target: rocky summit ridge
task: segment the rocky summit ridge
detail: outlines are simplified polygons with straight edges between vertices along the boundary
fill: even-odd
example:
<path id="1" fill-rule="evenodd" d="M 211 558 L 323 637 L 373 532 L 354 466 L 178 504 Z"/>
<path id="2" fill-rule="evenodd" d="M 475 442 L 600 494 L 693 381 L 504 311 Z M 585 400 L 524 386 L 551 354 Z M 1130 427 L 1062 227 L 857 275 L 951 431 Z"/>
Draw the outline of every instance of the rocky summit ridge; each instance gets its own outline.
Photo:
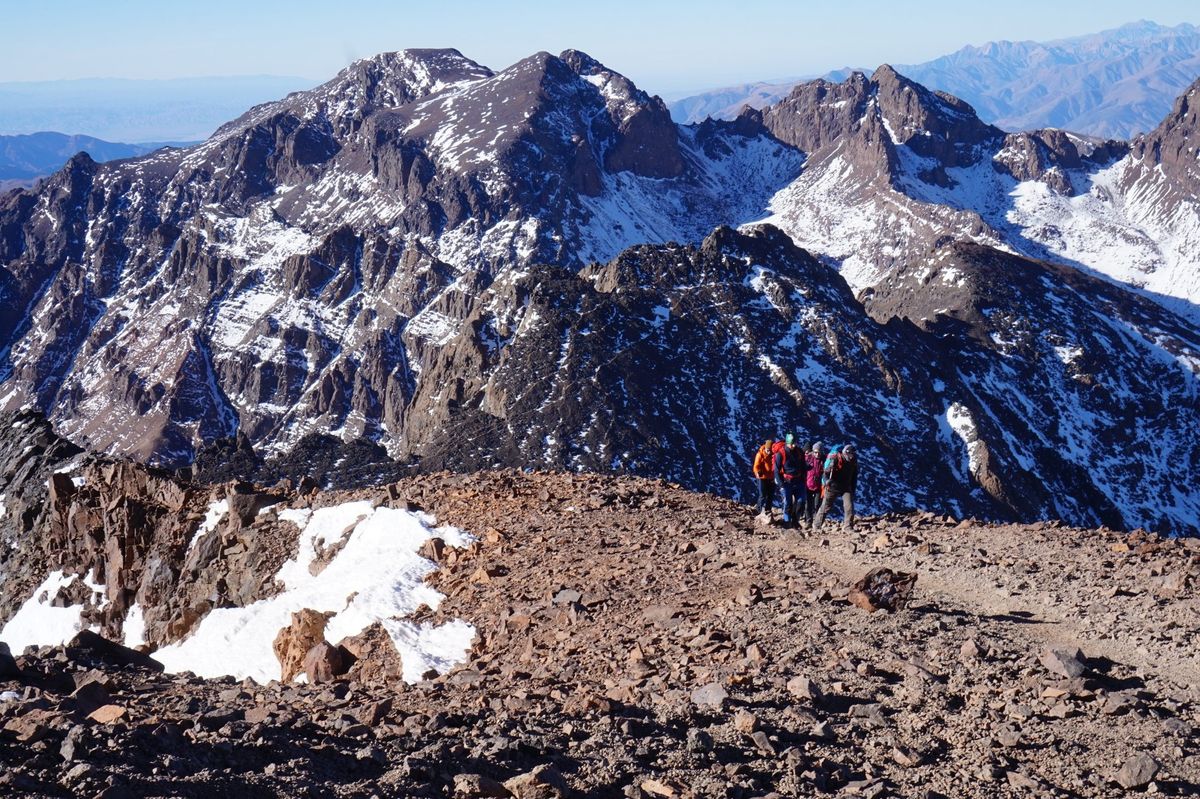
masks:
<path id="1" fill-rule="evenodd" d="M 12 620 L 15 603 L 40 601 L 25 588 L 52 567 L 77 577 L 58 597 L 107 638 L 85 630 L 62 642 L 0 656 L 0 784 L 17 795 L 191 796 L 728 797 L 803 796 L 1122 796 L 1127 789 L 1190 796 L 1200 783 L 1195 743 L 1200 704 L 1190 636 L 1198 620 L 1196 542 L 1057 525 L 997 525 L 918 512 L 865 517 L 853 533 L 830 528 L 818 535 L 756 524 L 746 506 L 653 480 L 585 474 L 502 471 L 413 476 L 371 491 L 313 492 L 311 486 L 187 485 L 134 464 L 98 464 L 52 477 L 47 513 L 38 529 L 7 544 L 23 568 L 5 573 L 0 620 Z M 411 614 L 416 624 L 470 623 L 475 632 L 460 662 L 409 681 L 399 679 L 405 665 L 379 627 L 342 645 L 352 663 L 306 659 L 308 684 L 164 672 L 160 662 L 174 639 L 274 593 L 268 575 L 296 549 L 296 518 L 280 508 L 333 507 L 365 501 L 369 507 L 419 509 L 478 537 L 466 547 L 431 538 L 420 550 L 432 568 L 425 581 L 444 598 Z M 872 613 L 851 603 L 853 582 L 878 566 L 916 575 L 906 608 Z M 116 644 L 143 622 L 148 655 Z M 355 543 L 342 540 L 314 568 L 332 570 Z M 200 510 L 220 496 L 230 510 L 211 525 Z M 222 667 L 236 671 L 245 651 L 220 652 Z M 85 522 L 90 508 L 111 508 L 100 527 Z M 322 626 L 339 614 L 311 612 Z"/>

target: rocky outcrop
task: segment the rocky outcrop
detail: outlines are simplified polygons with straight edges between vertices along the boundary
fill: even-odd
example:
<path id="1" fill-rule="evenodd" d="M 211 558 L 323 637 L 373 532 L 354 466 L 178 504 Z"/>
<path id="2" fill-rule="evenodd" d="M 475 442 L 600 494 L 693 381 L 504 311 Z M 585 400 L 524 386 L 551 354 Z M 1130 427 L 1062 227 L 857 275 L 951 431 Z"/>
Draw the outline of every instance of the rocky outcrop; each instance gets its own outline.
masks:
<path id="1" fill-rule="evenodd" d="M 47 573 L 56 569 L 75 577 L 63 590 L 63 605 L 83 604 L 85 621 L 113 640 L 124 640 L 126 622 L 135 604 L 141 611 L 142 628 L 134 632 L 152 647 L 181 638 L 212 608 L 245 606 L 275 591 L 270 579 L 289 556 L 296 534 L 295 525 L 258 517 L 258 510 L 293 496 L 286 492 L 265 492 L 237 482 L 210 488 L 180 481 L 173 475 L 136 464 L 93 457 L 73 460 L 69 470 L 48 474 L 44 510 L 16 531 L 0 563 L 0 615 L 9 618 Z M 101 596 L 95 597 L 84 581 L 103 586 Z M 51 449 L 71 446 L 55 443 Z"/>
<path id="2" fill-rule="evenodd" d="M 1200 196 L 1200 160 L 1196 157 L 1200 144 L 1200 78 L 1177 98 L 1171 111 L 1158 127 L 1134 140 L 1131 145 L 1131 154 L 1137 166 L 1146 171 L 1159 171 L 1167 180 L 1173 191 L 1183 198 Z M 1135 169 L 1125 178 L 1131 185 L 1139 178 L 1139 172 Z"/>

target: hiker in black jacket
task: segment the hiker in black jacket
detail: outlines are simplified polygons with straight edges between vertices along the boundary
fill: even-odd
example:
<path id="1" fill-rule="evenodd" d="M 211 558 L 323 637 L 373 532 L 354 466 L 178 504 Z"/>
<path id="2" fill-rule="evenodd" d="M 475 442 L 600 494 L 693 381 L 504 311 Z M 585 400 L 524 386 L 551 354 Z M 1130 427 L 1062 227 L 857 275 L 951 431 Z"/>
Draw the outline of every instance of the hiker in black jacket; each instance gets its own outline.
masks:
<path id="1" fill-rule="evenodd" d="M 813 529 L 820 530 L 829 511 L 840 496 L 843 501 L 844 515 L 843 528 L 848 531 L 854 528 L 854 498 L 856 491 L 859 465 L 855 447 L 849 443 L 840 452 L 832 453 L 826 459 L 823 481 L 824 497 L 820 508 L 814 520 Z"/>

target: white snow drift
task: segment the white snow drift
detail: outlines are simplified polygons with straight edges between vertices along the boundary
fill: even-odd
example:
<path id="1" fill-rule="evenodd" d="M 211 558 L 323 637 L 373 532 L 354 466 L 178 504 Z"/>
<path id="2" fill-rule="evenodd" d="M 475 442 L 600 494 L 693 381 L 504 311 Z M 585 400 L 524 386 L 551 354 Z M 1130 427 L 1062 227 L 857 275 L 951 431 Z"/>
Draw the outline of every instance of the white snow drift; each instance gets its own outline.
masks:
<path id="1" fill-rule="evenodd" d="M 451 546 L 464 546 L 474 539 L 453 527 L 432 528 L 434 521 L 429 515 L 375 506 L 368 500 L 314 510 L 298 509 L 280 511 L 280 519 L 293 522 L 301 529 L 295 557 L 284 564 L 274 578 L 285 587 L 281 593 L 242 608 L 214 608 L 186 639 L 157 650 L 153 656 L 171 672 L 190 671 L 207 678 L 228 675 L 264 682 L 280 678 L 280 667 L 272 648 L 278 631 L 289 624 L 292 613 L 305 608 L 332 613 L 325 635 L 332 644 L 360 632 L 379 621 L 393 640 L 402 659 L 405 681 L 416 682 L 430 668 L 443 673 L 466 658 L 475 634 L 474 627 L 459 619 L 440 626 L 406 620 L 422 603 L 436 609 L 444 597 L 423 581 L 437 566 L 417 553 L 422 544 L 435 534 Z M 72 579 L 56 571 L 41 585 L 1 632 L 0 637 L 17 652 L 26 645 L 62 644 L 81 629 L 80 606 L 53 609 L 49 604 L 60 587 Z M 126 619 L 125 640 L 133 644 L 143 640 L 142 608 L 135 606 Z M 343 541 L 342 548 L 315 576 L 309 568 L 319 554 Z"/>

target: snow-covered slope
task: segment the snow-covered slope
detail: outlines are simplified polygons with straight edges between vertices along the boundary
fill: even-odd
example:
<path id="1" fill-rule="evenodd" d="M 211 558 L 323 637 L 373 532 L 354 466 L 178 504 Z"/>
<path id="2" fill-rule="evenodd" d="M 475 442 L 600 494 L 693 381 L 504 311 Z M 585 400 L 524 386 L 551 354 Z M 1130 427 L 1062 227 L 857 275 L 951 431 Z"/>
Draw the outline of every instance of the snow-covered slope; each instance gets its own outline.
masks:
<path id="1" fill-rule="evenodd" d="M 1200 81 L 1180 97 L 1172 114 L 1154 131 L 1126 146 L 1053 130 L 1007 135 L 978 121 L 970 107 L 927 91 L 884 66 L 868 80 L 860 76 L 843 84 L 813 83 L 799 86 L 788 99 L 764 113 L 768 128 L 809 154 L 804 173 L 772 199 L 769 221 L 788 231 L 798 243 L 830 259 L 856 289 L 866 289 L 942 240 L 968 240 L 1079 267 L 1137 288 L 1193 322 L 1200 321 L 1200 205 L 1196 193 L 1200 141 L 1195 108 Z"/>

